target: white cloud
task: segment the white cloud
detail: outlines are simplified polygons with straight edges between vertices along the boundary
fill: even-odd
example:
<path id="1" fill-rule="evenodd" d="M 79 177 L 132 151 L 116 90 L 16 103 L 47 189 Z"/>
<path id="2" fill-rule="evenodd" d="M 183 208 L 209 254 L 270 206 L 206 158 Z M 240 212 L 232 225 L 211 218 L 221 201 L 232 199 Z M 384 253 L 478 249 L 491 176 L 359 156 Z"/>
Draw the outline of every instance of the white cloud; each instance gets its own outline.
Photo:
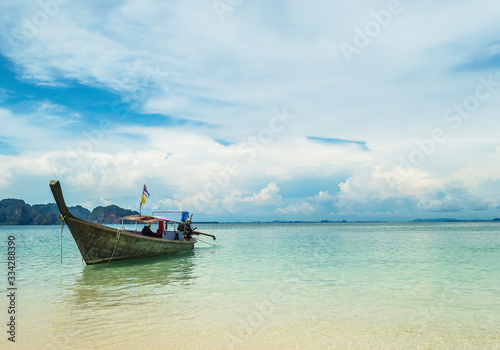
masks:
<path id="1" fill-rule="evenodd" d="M 273 208 L 281 204 L 282 198 L 279 193 L 279 189 L 274 183 L 270 183 L 258 192 L 245 196 L 240 192 L 234 191 L 224 196 L 218 198 L 210 196 L 210 193 L 204 192 L 198 194 L 190 195 L 183 197 L 177 195 L 178 199 L 168 199 L 160 201 L 159 205 L 166 208 L 173 208 L 177 210 L 184 209 L 188 209 L 195 212 L 203 214 L 219 214 L 217 215 L 237 214 L 239 218 L 244 217 L 248 218 L 254 215 L 269 215 L 268 208 Z"/>
<path id="2" fill-rule="evenodd" d="M 487 29 L 493 20 L 492 11 L 482 10 L 480 4 L 474 4 L 475 17 L 484 19 L 482 25 L 465 20 L 466 26 L 447 25 L 469 14 L 469 4 L 454 5 L 454 17 L 443 23 L 443 18 L 432 15 L 437 11 L 447 11 L 450 5 L 404 4 L 405 11 L 364 50 L 353 64 L 348 65 L 336 47 L 333 55 L 325 55 L 325 41 L 333 46 L 354 36 L 356 26 L 363 26 L 370 18 L 370 12 L 380 10 L 379 6 L 361 2 L 356 5 L 340 5 L 326 2 L 306 5 L 291 1 L 286 7 L 287 21 L 268 21 L 256 5 L 238 6 L 230 22 L 220 22 L 209 3 L 196 9 L 182 1 L 174 6 L 153 1 L 130 1 L 119 5 L 110 5 L 104 12 L 94 4 L 68 3 L 26 44 L 6 48 L 3 53 L 15 61 L 22 75 L 40 82 L 62 84 L 68 79 L 127 93 L 139 90 L 147 86 L 158 90 L 144 101 L 144 111 L 186 116 L 190 118 L 229 126 L 233 131 L 243 125 L 254 125 L 265 116 L 265 107 L 270 108 L 291 100 L 307 119 L 299 123 L 310 132 L 320 124 L 323 132 L 349 133 L 346 122 L 360 117 L 359 132 L 385 132 L 375 121 L 383 116 L 385 122 L 399 123 L 403 116 L 405 125 L 414 126 L 436 116 L 420 114 L 418 120 L 407 116 L 408 106 L 415 108 L 424 101 L 431 107 L 438 107 L 433 99 L 420 95 L 416 100 L 413 94 L 428 88 L 434 92 L 438 86 L 449 92 L 450 77 L 438 72 L 459 60 L 449 43 L 462 39 L 464 34 Z M 40 8 L 32 3 L 21 1 L 10 9 L 17 12 L 10 21 L 16 26 L 24 18 L 30 19 Z M 357 115 L 355 106 L 360 99 L 372 106 L 370 115 Z M 426 59 L 428 51 L 438 48 L 446 60 Z M 440 79 L 428 79 L 417 72 L 430 69 L 435 74 L 441 74 Z M 332 104 L 328 100 L 336 95 L 335 118 L 339 123 L 331 123 Z M 412 85 L 406 84 L 403 94 L 397 81 L 412 76 Z M 158 80 L 158 74 L 149 74 L 157 68 L 170 74 Z M 268 12 L 286 10 L 280 5 L 266 6 Z M 434 26 L 422 25 L 421 18 L 434 21 Z M 467 80 L 453 86 L 468 86 Z M 439 35 L 435 35 L 435 25 L 440 27 Z M 289 35 L 287 30 L 292 29 L 298 35 Z M 471 79 L 470 74 L 457 79 Z M 379 89 L 381 82 L 390 82 Z M 311 20 L 303 13 L 311 13 Z M 459 93 L 456 89 L 447 95 Z M 253 115 L 248 119 L 249 108 Z"/>
<path id="3" fill-rule="evenodd" d="M 249 205 L 256 207 L 261 207 L 277 205 L 281 202 L 282 198 L 279 194 L 279 188 L 275 184 L 271 182 L 264 188 L 250 196 L 244 197 L 241 196 L 241 193 L 234 191 L 230 195 L 225 197 L 222 201 L 222 206 L 230 212 L 234 213 L 238 207 L 240 207 L 242 204 Z"/>
<path id="4" fill-rule="evenodd" d="M 304 216 L 307 216 L 311 214 L 315 211 L 313 207 L 310 203 L 306 202 L 302 202 L 302 203 L 294 205 L 290 205 L 284 208 L 279 208 L 274 211 L 279 214 L 292 215 L 297 215 L 298 219 Z"/>
<path id="5" fill-rule="evenodd" d="M 496 115 L 500 101 L 500 88 L 455 130 L 443 118 L 444 112 L 474 93 L 483 72 L 463 67 L 477 58 L 498 56 L 496 6 L 492 1 L 466 2 L 401 2 L 404 10 L 348 64 L 337 46 L 343 41 L 352 42 L 356 31 L 372 19 L 370 12 L 383 10 L 388 4 L 357 1 L 346 3 L 321 1 L 307 4 L 301 1 L 267 4 L 259 2 L 239 6 L 222 22 L 208 1 L 196 6 L 184 1 L 170 2 L 132 0 L 118 3 L 67 2 L 27 39 L 19 34 L 42 8 L 37 2 L 24 1 L 2 4 L 1 51 L 14 65 L 17 76 L 27 84 L 63 87 L 75 83 L 117 93 L 137 112 L 163 114 L 169 117 L 203 122 L 208 124 L 146 127 L 115 125 L 105 130 L 85 122 L 89 116 L 48 99 L 33 102 L 21 112 L 8 108 L 0 109 L 1 135 L 18 153 L 0 158 L 3 175 L 0 186 L 5 191 L 19 173 L 59 177 L 90 204 L 92 194 L 103 201 L 121 200 L 130 207 L 137 188 L 147 181 L 163 198 L 153 197 L 150 204 L 178 207 L 204 205 L 205 211 L 219 215 L 247 210 L 257 213 L 266 206 L 283 215 L 301 212 L 312 216 L 327 213 L 374 213 L 452 210 L 494 210 L 500 190 L 498 135 L 500 123 Z M 430 138 L 435 128 L 445 129 L 447 139 L 408 176 L 403 176 L 399 158 L 420 150 L 414 141 Z M 321 178 L 329 187 L 318 186 L 289 195 L 282 183 Z M 284 107 L 296 117 L 279 132 L 272 128 L 273 109 Z M 370 150 L 366 152 L 355 145 L 339 145 L 310 141 L 307 136 L 364 141 Z M 227 147 L 218 143 L 217 138 L 231 142 Z M 238 168 L 237 174 L 229 174 L 234 163 Z M 5 87 L 0 90 L 3 99 L 8 100 Z"/>

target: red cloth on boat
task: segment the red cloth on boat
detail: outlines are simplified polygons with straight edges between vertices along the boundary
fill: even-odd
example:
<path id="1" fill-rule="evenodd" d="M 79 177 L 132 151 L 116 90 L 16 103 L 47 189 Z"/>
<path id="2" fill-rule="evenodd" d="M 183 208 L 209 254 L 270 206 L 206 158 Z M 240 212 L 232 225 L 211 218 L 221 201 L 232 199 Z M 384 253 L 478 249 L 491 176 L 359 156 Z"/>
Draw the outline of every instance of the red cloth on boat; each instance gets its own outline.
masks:
<path id="1" fill-rule="evenodd" d="M 159 221 L 159 227 L 156 233 L 156 235 L 163 235 L 164 229 L 164 221 Z"/>

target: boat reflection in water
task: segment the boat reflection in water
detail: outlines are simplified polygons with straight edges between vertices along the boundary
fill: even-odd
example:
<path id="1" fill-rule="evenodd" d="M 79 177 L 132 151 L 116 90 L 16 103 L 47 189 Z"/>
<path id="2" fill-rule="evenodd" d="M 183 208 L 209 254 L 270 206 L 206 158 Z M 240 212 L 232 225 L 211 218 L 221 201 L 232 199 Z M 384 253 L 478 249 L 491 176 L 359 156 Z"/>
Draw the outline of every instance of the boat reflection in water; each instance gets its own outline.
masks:
<path id="1" fill-rule="evenodd" d="M 163 298 L 176 293 L 179 287 L 188 288 L 195 280 L 193 259 L 196 253 L 192 251 L 181 252 L 173 256 L 154 257 L 133 261 L 119 261 L 106 265 L 88 265 L 84 267 L 79 278 L 75 278 L 75 283 L 66 288 L 74 293 L 68 293 L 66 302 L 75 302 L 79 307 L 92 308 L 100 308 L 110 306 L 144 303 L 149 303 L 152 297 L 157 296 Z"/>
<path id="2" fill-rule="evenodd" d="M 53 342 L 42 349 L 69 348 L 78 344 L 78 348 L 95 348 L 96 343 L 103 349 L 130 348 L 131 344 L 150 333 L 153 328 L 171 323 L 180 324 L 187 314 L 195 314 L 197 310 L 195 305 L 190 302 L 190 290 L 197 279 L 195 259 L 196 251 L 185 251 L 172 256 L 154 257 L 140 260 L 113 262 L 108 265 L 93 265 L 84 267 L 72 283 L 65 286 L 59 305 L 62 309 L 59 317 L 49 324 Z"/>

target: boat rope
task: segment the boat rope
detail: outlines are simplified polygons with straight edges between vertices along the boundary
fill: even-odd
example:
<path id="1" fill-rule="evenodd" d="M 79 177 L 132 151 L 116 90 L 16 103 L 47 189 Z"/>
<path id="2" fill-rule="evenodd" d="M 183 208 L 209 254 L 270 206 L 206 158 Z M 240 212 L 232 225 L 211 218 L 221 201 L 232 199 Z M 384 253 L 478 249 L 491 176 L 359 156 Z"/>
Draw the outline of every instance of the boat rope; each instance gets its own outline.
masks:
<path id="1" fill-rule="evenodd" d="M 61 265 L 62 263 L 63 246 L 63 232 L 64 224 L 64 220 L 62 216 L 62 213 L 61 215 L 61 244 L 60 261 Z"/>
<path id="2" fill-rule="evenodd" d="M 62 212 L 60 216 L 61 222 L 61 246 L 60 259 L 60 263 L 62 264 L 63 246 L 63 229 L 65 221 L 65 219 L 69 212 L 70 212 L 68 208 L 68 211 L 63 216 Z"/>
<path id="3" fill-rule="evenodd" d="M 221 245 L 214 244 L 207 242 L 204 241 L 198 238 L 197 241 L 199 241 L 212 246 L 219 246 Z"/>
<path id="4" fill-rule="evenodd" d="M 114 256 L 119 240 L 121 233 L 121 231 L 119 227 L 117 230 L 117 234 L 115 246 L 111 257 L 109 259 L 106 265 L 107 266 Z"/>

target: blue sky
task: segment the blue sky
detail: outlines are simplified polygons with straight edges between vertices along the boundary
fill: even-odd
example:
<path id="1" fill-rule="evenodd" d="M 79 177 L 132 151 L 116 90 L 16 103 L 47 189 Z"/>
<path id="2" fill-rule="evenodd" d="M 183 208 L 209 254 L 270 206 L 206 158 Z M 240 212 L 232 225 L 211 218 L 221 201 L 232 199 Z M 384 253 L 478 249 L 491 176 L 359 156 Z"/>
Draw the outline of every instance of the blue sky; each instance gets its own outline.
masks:
<path id="1" fill-rule="evenodd" d="M 500 117 L 500 49 L 497 1 L 430 1 L 246 1 L 95 1 L 41 0 L 0 4 L 0 198 L 21 198 L 31 204 L 52 202 L 48 184 L 51 179 L 60 179 L 68 203 L 89 207 L 112 204 L 137 210 L 143 184 L 147 184 L 151 196 L 143 210 L 188 208 L 201 220 L 408 220 L 419 218 L 491 219 L 500 216 Z"/>

